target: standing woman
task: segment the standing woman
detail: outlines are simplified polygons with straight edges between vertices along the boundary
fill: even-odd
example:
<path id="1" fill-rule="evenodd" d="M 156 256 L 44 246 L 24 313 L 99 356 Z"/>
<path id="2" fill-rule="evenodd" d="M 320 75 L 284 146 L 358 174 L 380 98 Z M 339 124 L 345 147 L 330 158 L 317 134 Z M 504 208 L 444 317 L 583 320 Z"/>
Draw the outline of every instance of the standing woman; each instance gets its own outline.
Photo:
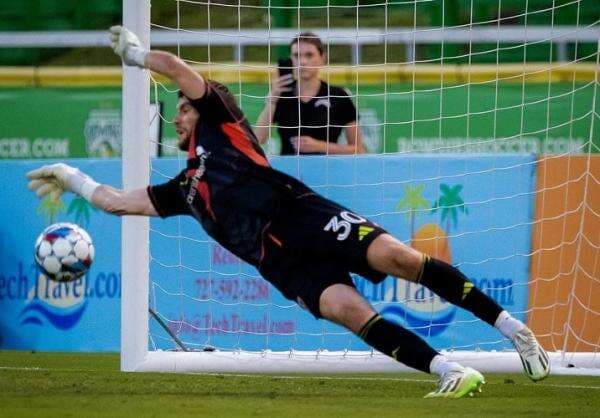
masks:
<path id="1" fill-rule="evenodd" d="M 321 40 L 312 32 L 303 32 L 291 42 L 291 57 L 294 73 L 280 76 L 272 83 L 267 102 L 256 123 L 255 133 L 261 144 L 265 143 L 269 136 L 271 124 L 277 124 L 280 138 L 281 138 L 281 155 L 312 154 L 360 154 L 365 153 L 361 131 L 358 125 L 358 114 L 346 88 L 330 85 L 319 78 L 320 69 L 325 65 L 326 57 Z M 347 144 L 338 144 L 341 131 L 345 130 Z"/>

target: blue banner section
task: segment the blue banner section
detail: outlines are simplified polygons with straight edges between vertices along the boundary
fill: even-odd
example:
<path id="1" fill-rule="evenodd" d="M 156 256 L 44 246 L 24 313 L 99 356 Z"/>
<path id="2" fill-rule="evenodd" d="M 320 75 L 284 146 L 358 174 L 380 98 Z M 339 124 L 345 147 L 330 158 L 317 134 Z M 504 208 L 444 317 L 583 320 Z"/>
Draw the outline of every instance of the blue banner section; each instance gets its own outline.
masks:
<path id="1" fill-rule="evenodd" d="M 400 240 L 459 267 L 476 285 L 524 321 L 527 307 L 535 177 L 535 158 L 528 155 L 445 155 L 273 158 L 273 166 L 305 181 L 318 192 L 375 221 Z M 26 188 L 25 172 L 39 166 L 41 162 L 0 162 L 5 184 L 0 203 L 0 348 L 78 351 L 115 351 L 119 350 L 120 296 L 120 219 L 101 213 L 79 198 L 65 194 L 60 201 L 39 200 Z M 314 318 L 293 302 L 286 300 L 252 268 L 209 239 L 192 217 L 151 221 L 150 304 L 171 329 L 192 348 L 211 347 L 250 350 L 367 349 L 364 343 L 339 327 Z M 354 277 L 357 287 L 384 316 L 417 332 L 437 348 L 476 349 L 501 349 L 506 345 L 495 330 L 422 287 L 391 277 L 376 286 L 361 277 Z M 33 262 L 33 245 L 38 234 L 51 222 L 72 221 L 87 229 L 94 241 L 97 256 L 88 276 L 67 285 L 49 281 L 37 271 Z M 120 186 L 120 160 L 72 160 L 68 161 L 100 182 Z M 152 184 L 166 181 L 181 169 L 183 162 L 172 158 L 153 161 Z M 150 348 L 174 349 L 175 345 L 166 332 L 150 319 Z"/>
<path id="2" fill-rule="evenodd" d="M 86 201 L 66 193 L 58 202 L 48 199 L 40 201 L 27 187 L 26 171 L 39 167 L 43 162 L 0 162 L 0 171 L 4 180 L 3 192 L 0 196 L 0 309 L 0 347 L 4 349 L 21 349 L 69 351 L 119 351 L 120 332 L 120 218 L 103 214 L 89 205 Z M 37 271 L 33 260 L 34 244 L 37 237 L 47 225 L 60 221 L 67 221 L 79 224 L 91 234 L 96 252 L 96 258 L 89 273 L 84 277 L 72 283 L 58 283 L 48 280 Z M 71 160 L 67 162 L 89 173 L 100 181 L 120 186 L 120 161 Z"/>

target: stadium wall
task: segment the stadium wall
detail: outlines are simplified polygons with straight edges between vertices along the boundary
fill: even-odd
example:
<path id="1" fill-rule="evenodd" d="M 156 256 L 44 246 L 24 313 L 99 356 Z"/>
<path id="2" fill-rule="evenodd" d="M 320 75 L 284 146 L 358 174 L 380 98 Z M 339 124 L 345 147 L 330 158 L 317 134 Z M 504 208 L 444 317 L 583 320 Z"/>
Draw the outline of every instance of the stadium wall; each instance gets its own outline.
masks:
<path id="1" fill-rule="evenodd" d="M 557 158 L 540 162 L 537 171 L 534 155 L 431 155 L 395 156 L 273 158 L 274 166 L 300 177 L 318 191 L 374 219 L 401 239 L 459 265 L 479 287 L 524 319 L 528 308 L 536 307 L 529 319 L 538 332 L 548 332 L 545 307 L 554 303 L 557 289 L 540 280 L 527 287 L 530 277 L 556 278 L 554 271 L 565 272 L 574 262 L 574 254 L 562 258 L 561 270 L 554 270 L 537 256 L 546 256 L 547 238 L 558 236 L 568 240 L 571 235 L 560 235 L 567 224 L 548 220 L 565 200 L 564 194 L 549 189 L 534 201 L 533 190 L 556 184 L 569 184 L 569 202 L 581 202 L 582 193 L 597 201 L 598 185 L 584 193 L 585 169 L 589 164 L 598 179 L 599 157 Z M 69 351 L 115 351 L 119 349 L 120 250 L 120 219 L 97 212 L 83 201 L 66 195 L 61 202 L 39 201 L 26 188 L 25 172 L 40 165 L 39 161 L 0 162 L 0 170 L 8 180 L 0 197 L 0 323 L 0 348 Z M 184 218 L 181 223 L 175 219 L 152 221 L 151 304 L 167 319 L 185 342 L 200 346 L 206 343 L 222 347 L 239 344 L 250 349 L 301 349 L 315 345 L 332 350 L 365 348 L 361 341 L 339 333 L 339 328 L 314 319 L 255 276 L 256 272 L 219 246 L 204 242 L 207 238 L 193 219 Z M 391 278 L 376 286 L 356 277 L 357 288 L 385 315 L 416 330 L 437 347 L 499 349 L 508 348 L 487 325 L 472 322 L 474 318 L 439 299 L 429 301 L 427 292 Z M 89 274 L 77 283 L 57 285 L 40 276 L 32 262 L 33 242 L 44 226 L 55 221 L 74 221 L 90 231 L 97 249 L 97 258 Z M 560 331 L 566 314 L 574 325 L 573 333 L 590 341 L 598 341 L 600 330 L 592 328 L 590 313 L 574 305 L 574 297 L 584 302 L 597 297 L 598 283 L 582 280 L 583 272 L 598 278 L 598 267 L 592 249 L 599 229 L 589 209 L 581 209 L 579 215 L 585 214 L 583 235 L 592 241 L 591 249 L 580 245 L 582 257 L 574 274 L 565 273 L 560 276 L 560 303 L 570 299 L 571 314 L 556 309 L 553 332 Z M 442 185 L 437 179 L 451 175 L 449 187 L 461 186 L 461 197 L 467 204 L 467 213 L 460 213 L 456 224 L 442 217 L 442 211 L 425 211 L 412 218 L 396 209 L 407 185 L 423 185 L 423 197 L 433 206 Z M 119 185 L 120 160 L 114 159 L 68 161 L 103 182 Z M 163 173 L 175 174 L 179 161 L 167 158 L 153 161 L 153 182 L 164 182 Z M 166 335 L 151 321 L 154 347 L 166 349 L 174 347 Z M 558 173 L 558 168 L 569 167 L 574 183 L 565 183 Z M 569 232 L 582 218 L 575 213 L 567 219 Z M 508 225 L 519 225 L 500 235 L 489 228 Z M 550 349 L 561 348 L 562 340 L 544 340 Z M 174 245 L 168 235 L 190 236 Z M 169 293 L 183 291 L 190 298 L 168 297 Z M 178 264 L 180 250 L 186 268 L 168 268 Z M 584 344 L 569 344 L 575 350 L 592 349 Z M 413 301 L 403 306 L 394 303 L 407 297 Z M 212 305 L 205 301 L 211 288 Z M 211 267 L 211 274 L 198 273 Z M 531 264 L 526 254 L 535 254 Z M 494 199 L 511 195 L 511 199 Z"/>
<path id="2" fill-rule="evenodd" d="M 398 152 L 545 153 L 596 152 L 600 147 L 600 137 L 592 137 L 593 146 L 587 146 L 592 117 L 595 68 L 594 64 L 530 65 L 472 66 L 393 66 L 369 68 L 338 67 L 324 73 L 324 78 L 333 83 L 349 87 L 355 97 L 367 148 L 371 152 Z M 121 72 L 119 68 L 16 68 L 0 68 L 0 105 L 9 111 L 0 113 L 0 159 L 59 158 L 114 156 L 120 154 L 121 136 Z M 248 64 L 243 70 L 204 68 L 197 69 L 229 85 L 251 122 L 255 121 L 264 104 L 269 73 L 264 66 Z M 155 118 L 157 135 L 162 134 L 164 155 L 175 155 L 175 133 L 172 125 Z M 158 88 L 158 101 L 162 102 L 165 120 L 172 120 L 176 96 Z M 278 154 L 279 143 L 276 139 L 269 142 L 269 153 Z M 32 115 L 36 115 L 35 123 L 31 123 Z"/>

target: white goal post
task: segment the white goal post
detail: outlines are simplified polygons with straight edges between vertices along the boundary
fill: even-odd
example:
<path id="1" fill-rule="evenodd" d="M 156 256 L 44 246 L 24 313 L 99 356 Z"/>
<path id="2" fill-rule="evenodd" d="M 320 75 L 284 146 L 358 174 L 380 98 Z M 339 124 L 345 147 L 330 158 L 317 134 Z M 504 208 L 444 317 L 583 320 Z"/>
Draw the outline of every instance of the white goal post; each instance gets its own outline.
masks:
<path id="1" fill-rule="evenodd" d="M 121 256 L 122 282 L 121 317 L 121 370 L 132 371 L 138 369 L 148 356 L 148 333 L 149 219 L 145 217 L 137 217 L 129 216 L 122 219 L 122 252 Z M 124 138 L 122 150 L 123 172 L 123 187 L 126 191 L 147 187 L 149 177 L 150 144 L 149 137 L 150 76 L 148 71 L 123 65 L 122 108 L 122 137 Z M 146 0 L 123 0 L 123 24 L 137 34 L 143 47 L 150 48 L 150 2 Z M 135 264 L 129 261 L 136 260 Z"/>
<path id="2" fill-rule="evenodd" d="M 150 251 L 151 232 L 150 221 L 143 217 L 123 217 L 122 224 L 121 371 L 235 373 L 292 373 L 296 372 L 319 373 L 395 372 L 412 370 L 379 353 L 363 349 L 326 350 L 318 348 L 313 351 L 291 348 L 287 350 L 255 349 L 245 350 L 234 344 L 231 349 L 213 348 L 210 343 L 199 345 L 200 350 L 187 352 L 158 349 L 150 350 L 151 341 L 149 325 L 149 301 L 151 292 L 150 273 L 151 256 Z M 123 110 L 122 125 L 123 147 L 123 188 L 128 190 L 145 187 L 151 179 L 151 167 L 149 135 L 150 73 L 146 70 L 123 66 Z M 519 357 L 514 351 L 485 350 L 478 347 L 449 347 L 444 352 L 452 359 L 485 372 L 521 372 L 522 366 Z M 600 353 L 596 352 L 569 353 L 562 351 L 549 352 L 553 373 L 574 374 L 580 373 L 600 375 Z M 123 25 L 138 35 L 143 46 L 150 48 L 150 0 L 123 0 Z M 597 109 L 591 109 L 590 145 L 595 131 L 594 123 L 599 123 Z M 203 303 L 207 301 L 202 297 L 164 291 L 174 298 L 194 298 Z M 593 88 L 595 104 L 599 82 L 597 73 Z M 486 32 L 486 41 L 493 42 L 494 30 Z M 182 33 L 187 40 L 194 34 Z M 472 264 L 482 263 L 487 260 L 474 260 Z M 289 304 L 277 308 L 292 309 Z M 598 31 L 596 26 L 587 31 Z M 183 239 L 179 233 L 174 239 Z M 213 299 L 209 294 L 208 303 Z M 250 276 L 243 271 L 241 275 Z"/>

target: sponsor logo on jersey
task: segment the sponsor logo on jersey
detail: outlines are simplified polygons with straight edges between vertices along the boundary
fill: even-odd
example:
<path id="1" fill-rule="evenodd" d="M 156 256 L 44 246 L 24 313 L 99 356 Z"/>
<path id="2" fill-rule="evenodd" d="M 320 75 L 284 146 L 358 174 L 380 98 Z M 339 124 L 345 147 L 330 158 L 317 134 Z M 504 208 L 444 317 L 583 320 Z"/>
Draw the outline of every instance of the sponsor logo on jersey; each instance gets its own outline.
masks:
<path id="1" fill-rule="evenodd" d="M 465 282 L 464 284 L 462 298 L 461 298 L 463 301 L 470 292 L 474 286 L 473 283 L 469 282 Z"/>
<path id="2" fill-rule="evenodd" d="M 198 192 L 198 185 L 206 170 L 206 161 L 210 154 L 209 152 L 206 152 L 204 148 L 200 145 L 196 147 L 196 153 L 199 160 L 199 166 L 195 171 L 191 179 L 191 184 L 186 200 L 188 204 L 192 204 L 195 197 Z"/>
<path id="3" fill-rule="evenodd" d="M 315 102 L 314 107 L 325 106 L 326 108 L 330 108 L 331 107 L 330 100 L 327 98 L 323 98 L 319 99 Z"/>
<path id="4" fill-rule="evenodd" d="M 374 231 L 374 228 L 367 226 L 362 225 L 360 226 L 359 227 L 358 233 L 359 237 L 359 241 L 361 241 L 372 232 Z"/>

